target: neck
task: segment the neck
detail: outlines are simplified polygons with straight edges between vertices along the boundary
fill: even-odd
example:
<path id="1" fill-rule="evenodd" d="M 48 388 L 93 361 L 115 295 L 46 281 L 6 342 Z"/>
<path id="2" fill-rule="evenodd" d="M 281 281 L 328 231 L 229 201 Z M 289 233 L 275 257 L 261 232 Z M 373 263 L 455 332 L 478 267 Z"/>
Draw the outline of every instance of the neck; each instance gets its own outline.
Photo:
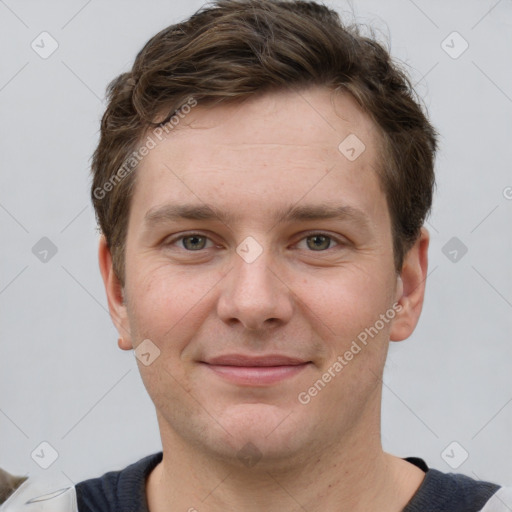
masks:
<path id="1" fill-rule="evenodd" d="M 211 512 L 230 510 L 243 510 L 248 512 L 293 510 L 301 508 L 309 511 L 338 512 L 378 510 L 382 512 L 398 512 L 402 510 L 421 484 L 424 474 L 420 469 L 403 460 L 383 452 L 380 441 L 380 432 L 378 428 L 369 428 L 364 431 L 353 432 L 329 446 L 324 445 L 322 451 L 314 450 L 277 465 L 275 461 L 260 460 L 252 467 L 245 467 L 238 462 L 234 464 L 210 456 L 200 447 L 192 446 L 168 429 L 162 432 L 164 442 L 164 456 L 162 461 L 149 476 L 147 484 L 147 495 L 150 512 L 170 512 L 176 510 Z"/>

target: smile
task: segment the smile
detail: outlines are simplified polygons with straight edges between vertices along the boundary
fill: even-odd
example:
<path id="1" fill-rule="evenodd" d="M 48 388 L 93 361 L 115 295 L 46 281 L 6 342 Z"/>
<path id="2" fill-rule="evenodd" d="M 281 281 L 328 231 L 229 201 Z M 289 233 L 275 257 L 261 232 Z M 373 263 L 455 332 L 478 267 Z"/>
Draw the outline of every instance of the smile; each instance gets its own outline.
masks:
<path id="1" fill-rule="evenodd" d="M 305 370 L 313 362 L 278 355 L 259 357 L 251 357 L 239 355 L 229 355 L 218 357 L 211 359 L 207 362 L 201 362 L 208 370 L 213 372 L 220 377 L 233 383 L 244 386 L 264 386 L 273 384 L 295 376 Z"/>

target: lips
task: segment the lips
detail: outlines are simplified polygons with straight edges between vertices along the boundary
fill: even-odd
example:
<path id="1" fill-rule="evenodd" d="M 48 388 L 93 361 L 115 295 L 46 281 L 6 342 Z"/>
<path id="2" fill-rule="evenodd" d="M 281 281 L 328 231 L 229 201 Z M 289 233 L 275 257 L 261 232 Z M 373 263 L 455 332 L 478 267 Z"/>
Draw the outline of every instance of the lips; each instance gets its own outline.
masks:
<path id="1" fill-rule="evenodd" d="M 312 362 L 297 358 L 282 355 L 250 356 L 238 354 L 229 354 L 215 357 L 202 362 L 205 367 L 221 378 L 235 384 L 242 386 L 262 387 L 270 385 L 294 376 L 306 369 Z"/>
<path id="2" fill-rule="evenodd" d="M 253 356 L 249 356 L 238 354 L 227 354 L 229 355 L 218 356 L 203 362 L 214 365 L 249 367 L 256 367 L 289 366 L 294 366 L 312 362 L 282 355 Z"/>

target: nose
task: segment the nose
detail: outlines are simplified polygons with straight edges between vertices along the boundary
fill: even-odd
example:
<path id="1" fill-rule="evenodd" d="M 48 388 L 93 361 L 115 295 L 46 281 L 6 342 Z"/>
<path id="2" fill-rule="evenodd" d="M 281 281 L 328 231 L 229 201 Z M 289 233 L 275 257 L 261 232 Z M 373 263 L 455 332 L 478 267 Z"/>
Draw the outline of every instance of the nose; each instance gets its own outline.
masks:
<path id="1" fill-rule="evenodd" d="M 223 281 L 223 285 L 218 302 L 217 311 L 220 318 L 225 322 L 232 325 L 239 323 L 249 330 L 263 330 L 285 324 L 290 321 L 293 313 L 293 293 L 282 277 L 282 272 L 279 272 L 268 250 L 266 248 L 255 261 L 247 262 L 235 252 L 234 259 L 234 266 Z"/>

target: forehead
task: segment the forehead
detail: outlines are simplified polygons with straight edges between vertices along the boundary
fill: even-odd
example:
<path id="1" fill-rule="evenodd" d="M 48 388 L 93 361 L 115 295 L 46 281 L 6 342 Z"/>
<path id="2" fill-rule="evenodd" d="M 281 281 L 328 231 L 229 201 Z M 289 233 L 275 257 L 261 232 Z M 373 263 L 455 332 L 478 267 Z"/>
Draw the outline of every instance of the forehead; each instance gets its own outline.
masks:
<path id="1" fill-rule="evenodd" d="M 303 151 L 312 153 L 322 147 L 329 157 L 340 155 L 339 143 L 349 134 L 355 134 L 365 146 L 365 157 L 362 161 L 369 162 L 379 138 L 376 126 L 361 109 L 349 93 L 338 92 L 322 87 L 311 87 L 303 90 L 280 90 L 210 107 L 200 104 L 194 107 L 185 115 L 180 116 L 179 124 L 172 131 L 168 138 L 174 138 L 176 151 L 194 136 L 194 143 L 216 145 L 220 148 L 235 147 L 240 151 L 255 145 L 267 146 L 278 145 L 283 149 L 287 144 L 292 152 L 301 147 Z M 189 157 L 198 157 L 196 153 L 189 153 Z"/>
<path id="2" fill-rule="evenodd" d="M 339 191 L 347 204 L 361 202 L 381 193 L 376 170 L 379 159 L 378 143 L 379 135 L 373 122 L 364 114 L 350 95 L 337 93 L 325 88 L 314 87 L 297 92 L 283 91 L 269 93 L 234 103 L 222 104 L 212 107 L 198 105 L 180 119 L 179 124 L 162 140 L 156 140 L 156 145 L 142 161 L 139 167 L 133 207 L 149 210 L 161 204 L 196 201 L 216 205 L 228 203 L 234 209 L 251 214 L 251 206 L 262 212 L 261 207 L 279 209 L 282 204 L 292 204 L 306 196 L 317 201 L 335 200 Z M 366 201 L 371 209 L 373 203 Z"/>

